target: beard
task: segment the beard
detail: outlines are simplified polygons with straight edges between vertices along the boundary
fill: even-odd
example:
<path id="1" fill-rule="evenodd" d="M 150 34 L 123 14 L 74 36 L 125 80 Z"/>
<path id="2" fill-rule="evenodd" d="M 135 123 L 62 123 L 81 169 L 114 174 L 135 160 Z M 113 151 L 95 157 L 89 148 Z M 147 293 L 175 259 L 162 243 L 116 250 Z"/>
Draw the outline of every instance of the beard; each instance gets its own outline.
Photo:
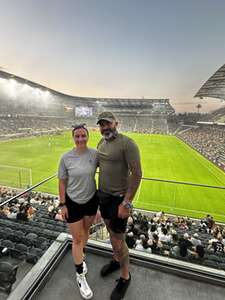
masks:
<path id="1" fill-rule="evenodd" d="M 117 132 L 116 128 L 112 129 L 112 128 L 108 129 L 107 129 L 102 132 L 104 133 L 102 133 L 105 140 L 109 140 L 116 137 L 117 133 Z"/>

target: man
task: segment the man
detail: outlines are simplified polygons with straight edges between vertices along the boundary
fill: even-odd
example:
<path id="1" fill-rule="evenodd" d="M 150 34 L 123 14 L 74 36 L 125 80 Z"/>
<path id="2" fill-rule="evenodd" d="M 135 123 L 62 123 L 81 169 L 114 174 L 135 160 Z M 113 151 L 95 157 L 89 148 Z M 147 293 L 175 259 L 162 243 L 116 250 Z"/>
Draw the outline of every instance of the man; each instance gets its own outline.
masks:
<path id="1" fill-rule="evenodd" d="M 105 276 L 120 268 L 121 273 L 118 282 L 111 295 L 111 300 L 123 299 L 131 280 L 131 276 L 129 272 L 129 254 L 127 245 L 125 241 L 125 234 L 128 217 L 132 208 L 132 201 L 140 183 L 142 174 L 141 169 L 140 156 L 138 148 L 134 141 L 128 137 L 117 132 L 118 123 L 114 115 L 110 112 L 104 112 L 99 115 L 97 123 L 100 127 L 100 131 L 103 137 L 98 145 L 99 163 L 99 197 L 101 214 L 104 219 L 110 238 L 113 250 L 113 259 L 101 269 L 101 275 Z"/>

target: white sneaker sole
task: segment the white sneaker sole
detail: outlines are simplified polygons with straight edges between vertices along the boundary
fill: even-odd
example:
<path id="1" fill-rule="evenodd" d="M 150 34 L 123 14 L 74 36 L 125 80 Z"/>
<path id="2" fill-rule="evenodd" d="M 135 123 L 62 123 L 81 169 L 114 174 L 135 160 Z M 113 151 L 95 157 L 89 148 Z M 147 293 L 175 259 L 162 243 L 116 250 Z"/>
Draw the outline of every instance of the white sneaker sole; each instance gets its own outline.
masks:
<path id="1" fill-rule="evenodd" d="M 80 296 L 81 294 L 82 298 L 87 299 L 91 299 L 93 296 L 93 292 L 91 291 L 90 295 L 87 295 L 83 293 L 82 292 L 80 288 L 80 286 L 77 280 L 76 281 L 80 292 Z"/>
<path id="2" fill-rule="evenodd" d="M 82 290 L 79 283 L 79 280 L 76 278 L 77 285 L 78 287 L 82 298 L 87 299 L 91 299 L 93 297 L 93 293 L 91 289 L 88 284 L 87 284 L 90 290 L 89 292 L 91 292 L 89 294 L 85 294 Z"/>

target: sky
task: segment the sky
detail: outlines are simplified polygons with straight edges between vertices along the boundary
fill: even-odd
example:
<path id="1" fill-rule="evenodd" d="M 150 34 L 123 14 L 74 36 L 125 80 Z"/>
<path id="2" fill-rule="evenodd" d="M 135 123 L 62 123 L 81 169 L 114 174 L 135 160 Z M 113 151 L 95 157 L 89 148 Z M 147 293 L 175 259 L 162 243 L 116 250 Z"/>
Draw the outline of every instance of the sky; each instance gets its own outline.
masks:
<path id="1" fill-rule="evenodd" d="M 109 0 L 0 0 L 0 68 L 6 71 L 41 84 L 58 91 L 75 96 L 133 98 L 169 98 L 176 112 L 197 111 L 196 106 L 199 102 L 202 106 L 202 112 L 206 112 L 217 108 L 225 104 L 215 99 L 205 99 L 201 100 L 193 97 L 200 87 L 215 71 L 225 63 L 225 0 L 217 0 Z"/>

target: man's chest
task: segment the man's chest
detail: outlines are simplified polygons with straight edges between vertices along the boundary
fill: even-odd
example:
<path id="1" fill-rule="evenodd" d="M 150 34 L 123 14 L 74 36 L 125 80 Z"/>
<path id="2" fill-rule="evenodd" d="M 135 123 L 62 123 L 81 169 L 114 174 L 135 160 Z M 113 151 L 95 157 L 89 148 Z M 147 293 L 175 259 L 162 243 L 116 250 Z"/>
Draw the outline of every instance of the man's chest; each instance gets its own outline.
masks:
<path id="1" fill-rule="evenodd" d="M 120 161 L 124 159 L 124 153 L 123 149 L 121 145 L 117 143 L 103 143 L 99 146 L 98 150 L 99 160 L 101 164 L 101 161 Z"/>

